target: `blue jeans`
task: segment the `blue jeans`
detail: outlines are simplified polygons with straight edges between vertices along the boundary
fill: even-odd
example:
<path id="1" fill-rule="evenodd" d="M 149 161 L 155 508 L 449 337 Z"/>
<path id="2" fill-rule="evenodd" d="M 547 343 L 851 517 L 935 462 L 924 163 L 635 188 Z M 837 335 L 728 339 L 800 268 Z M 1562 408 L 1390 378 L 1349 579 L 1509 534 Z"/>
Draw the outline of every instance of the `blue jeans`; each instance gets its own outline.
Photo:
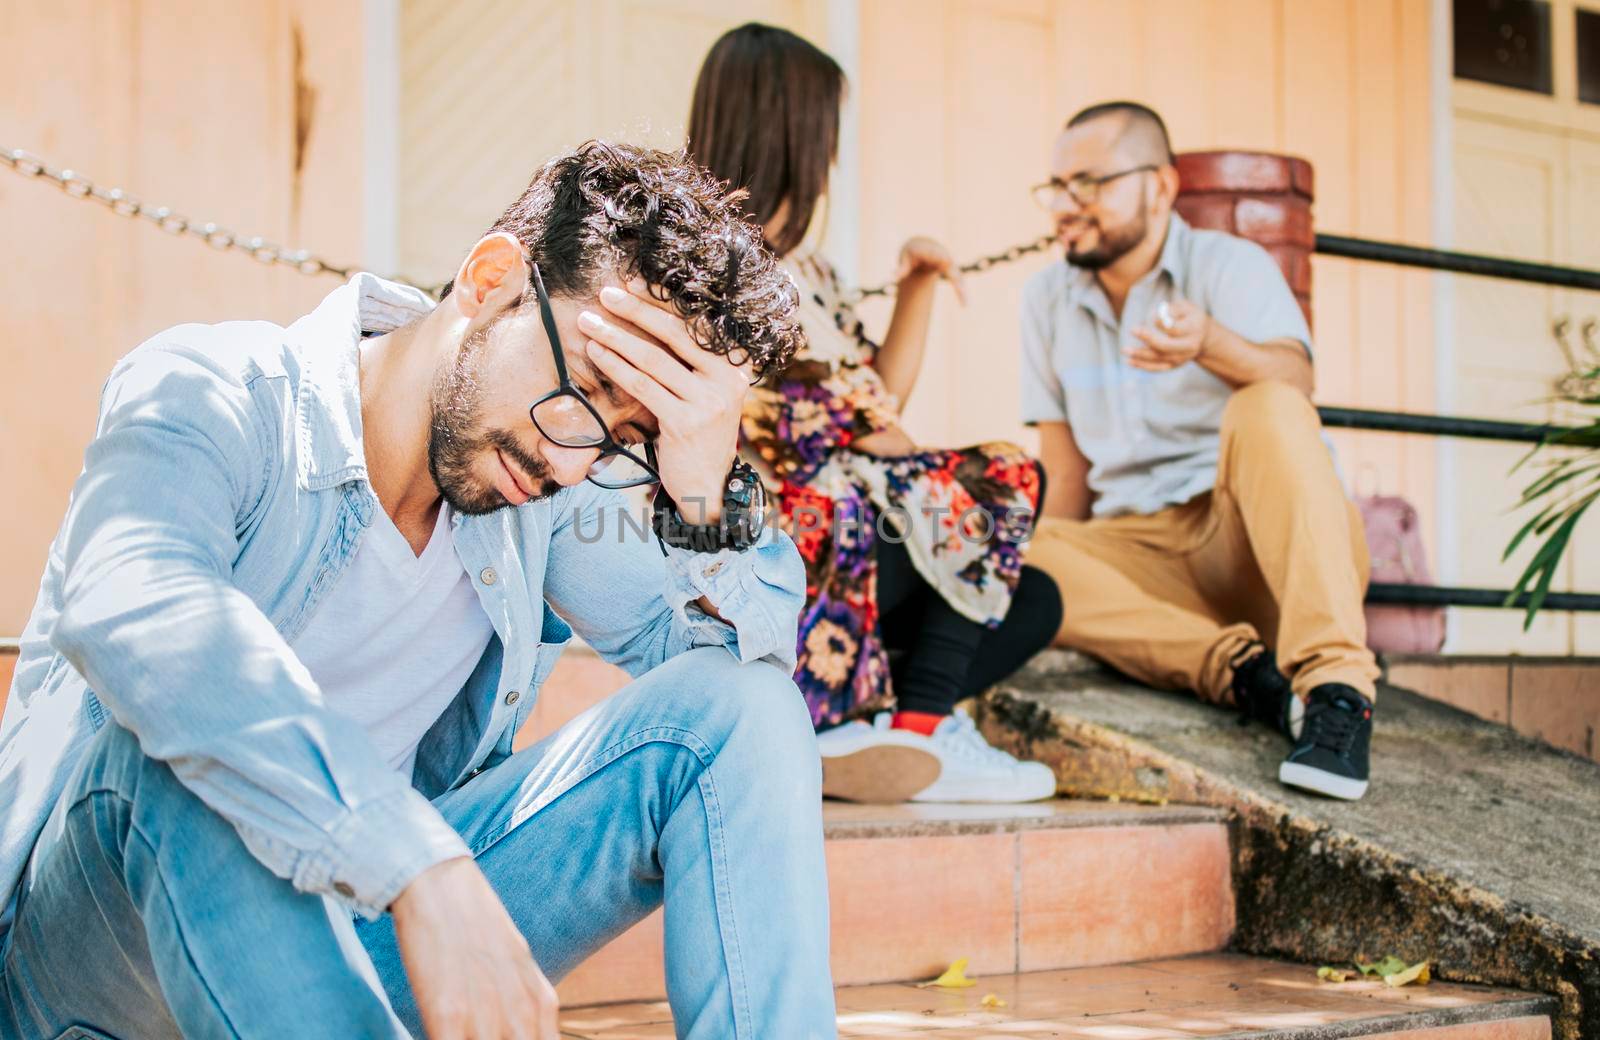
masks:
<path id="1" fill-rule="evenodd" d="M 668 991 L 680 1038 L 826 1038 L 835 1036 L 818 759 L 806 706 L 789 677 L 767 663 L 741 665 L 723 648 L 701 648 L 674 657 L 538 744 L 481 773 L 435 801 L 446 820 L 460 832 L 552 982 L 664 901 Z M 57 1038 L 402 1037 L 423 1035 L 389 917 L 360 921 L 330 900 L 300 892 L 262 866 L 228 823 L 177 782 L 167 765 L 143 755 L 132 733 L 111 723 L 97 733 L 39 840 L 0 971 L 0 1037 L 36 1040 Z"/>

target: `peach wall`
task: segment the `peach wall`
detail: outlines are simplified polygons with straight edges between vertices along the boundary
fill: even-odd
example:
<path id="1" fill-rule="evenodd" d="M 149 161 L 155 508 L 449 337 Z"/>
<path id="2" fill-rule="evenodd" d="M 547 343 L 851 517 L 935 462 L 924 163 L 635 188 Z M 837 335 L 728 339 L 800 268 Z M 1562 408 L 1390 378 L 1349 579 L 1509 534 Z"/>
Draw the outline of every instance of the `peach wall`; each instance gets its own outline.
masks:
<path id="1" fill-rule="evenodd" d="M 1043 227 L 1024 190 L 1040 177 L 1052 131 L 1077 106 L 1113 95 L 1149 101 L 1169 116 L 1178 148 L 1237 147 L 1295 151 L 1316 164 L 1320 229 L 1428 242 L 1430 166 L 1426 0 L 841 0 L 668 0 L 528 5 L 525 34 L 483 33 L 495 5 L 412 0 L 400 6 L 399 269 L 420 278 L 443 277 L 461 250 L 549 153 L 597 132 L 669 145 L 679 139 L 695 68 L 717 33 L 752 16 L 787 23 L 824 45 L 860 51 L 851 96 L 859 128 L 858 159 L 840 173 L 859 224 L 832 241 L 860 244 L 853 264 L 868 283 L 888 274 L 904 236 L 932 232 L 965 257 L 1038 235 Z M 0 70 L 0 126 L 16 145 L 200 217 L 342 258 L 362 259 L 362 5 L 265 0 L 219 8 L 193 0 L 132 5 L 70 0 L 50 7 L 0 0 L 8 37 L 27 41 Z M 172 238 L 0 170 L 0 243 L 11 251 L 12 276 L 0 281 L 0 304 L 12 336 L 0 393 L 0 480 L 12 495 L 0 539 L 0 635 L 19 633 L 93 423 L 96 394 L 112 361 L 154 331 L 181 320 L 296 316 L 333 285 Z M 1315 297 L 1322 401 L 1431 410 L 1433 353 L 1426 279 L 1396 270 L 1318 259 Z M 907 415 L 912 432 L 930 444 L 1028 436 L 1016 425 L 1016 295 L 1040 258 L 974 279 L 969 309 L 942 298 L 925 373 Z M 1340 435 L 1348 471 L 1433 509 L 1432 446 L 1425 440 Z M 486 82 L 528 116 L 520 134 L 484 133 L 475 106 Z M 303 164 L 295 176 L 295 27 L 303 43 L 301 80 L 316 90 Z"/>
<path id="2" fill-rule="evenodd" d="M 362 22 L 358 3 L 268 0 L 222 6 L 199 0 L 139 4 L 70 0 L 46 5 L 0 0 L 0 17 L 9 45 L 0 68 L 0 144 L 24 149 L 197 219 L 286 244 L 300 243 L 336 258 L 357 259 L 361 244 Z M 9 501 L 0 525 L 0 637 L 20 634 L 94 423 L 98 393 L 113 361 L 151 334 L 177 322 L 251 318 L 290 321 L 338 283 L 331 277 L 307 278 L 285 268 L 269 269 L 240 254 L 222 255 L 194 239 L 179 239 L 0 169 L 0 243 L 7 275 L 0 279 L 0 307 L 8 331 L 0 398 L 0 480 Z M 301 96 L 308 134 L 296 174 L 296 31 L 302 41 L 298 78 L 316 97 Z"/>

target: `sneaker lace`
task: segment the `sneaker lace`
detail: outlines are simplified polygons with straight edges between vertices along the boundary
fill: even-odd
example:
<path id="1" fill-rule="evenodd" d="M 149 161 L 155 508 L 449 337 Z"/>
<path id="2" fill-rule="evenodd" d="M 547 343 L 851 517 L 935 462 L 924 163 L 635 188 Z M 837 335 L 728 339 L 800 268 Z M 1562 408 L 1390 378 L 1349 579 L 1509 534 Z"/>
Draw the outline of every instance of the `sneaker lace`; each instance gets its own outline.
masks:
<path id="1" fill-rule="evenodd" d="M 940 746 L 972 761 L 985 763 L 994 766 L 1010 766 L 1016 763 L 1014 756 L 989 744 L 977 730 L 974 722 L 964 710 L 958 709 L 951 715 L 955 725 L 947 725 L 934 735 Z"/>
<path id="2" fill-rule="evenodd" d="M 1306 710 L 1303 733 L 1315 745 L 1341 755 L 1349 753 L 1365 719 L 1364 711 L 1341 700 L 1334 700 L 1310 704 Z"/>

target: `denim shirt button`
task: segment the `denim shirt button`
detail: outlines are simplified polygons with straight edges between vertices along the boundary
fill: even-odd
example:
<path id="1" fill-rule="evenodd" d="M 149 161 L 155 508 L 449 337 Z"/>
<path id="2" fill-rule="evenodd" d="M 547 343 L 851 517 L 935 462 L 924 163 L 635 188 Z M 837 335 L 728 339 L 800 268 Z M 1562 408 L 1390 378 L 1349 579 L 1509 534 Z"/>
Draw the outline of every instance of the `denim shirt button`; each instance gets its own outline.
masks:
<path id="1" fill-rule="evenodd" d="M 343 881 L 334 882 L 333 888 L 336 893 L 345 898 L 350 899 L 355 897 L 355 892 L 351 885 Z"/>
<path id="2" fill-rule="evenodd" d="M 520 698 L 520 692 L 516 690 L 512 690 L 506 694 L 504 701 L 507 706 L 515 705 Z"/>
<path id="3" fill-rule="evenodd" d="M 492 567 L 485 567 L 480 571 L 479 576 L 480 581 L 486 586 L 491 586 L 495 584 L 497 580 L 497 575 L 495 571 Z"/>

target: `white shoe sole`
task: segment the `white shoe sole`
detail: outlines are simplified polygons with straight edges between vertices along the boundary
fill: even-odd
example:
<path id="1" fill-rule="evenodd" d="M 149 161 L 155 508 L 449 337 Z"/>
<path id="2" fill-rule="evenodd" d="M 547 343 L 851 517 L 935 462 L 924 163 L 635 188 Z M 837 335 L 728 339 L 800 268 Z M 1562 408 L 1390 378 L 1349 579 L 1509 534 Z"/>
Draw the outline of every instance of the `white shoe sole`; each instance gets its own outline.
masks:
<path id="1" fill-rule="evenodd" d="M 903 803 L 938 780 L 942 767 L 937 755 L 919 748 L 893 744 L 875 744 L 850 753 L 822 757 L 822 792 L 824 797 L 871 804 Z"/>
<path id="2" fill-rule="evenodd" d="M 941 803 L 1015 804 L 1045 800 L 1056 796 L 1056 784 L 1053 772 L 1046 779 L 1042 774 L 1036 779 L 1019 784 L 1014 781 L 987 780 L 963 781 L 956 779 L 940 780 L 911 797 L 912 802 Z"/>
<path id="3" fill-rule="evenodd" d="M 1298 763 L 1284 762 L 1280 764 L 1279 779 L 1282 784 L 1345 800 L 1359 800 L 1367 793 L 1369 781 L 1340 776 Z"/>

